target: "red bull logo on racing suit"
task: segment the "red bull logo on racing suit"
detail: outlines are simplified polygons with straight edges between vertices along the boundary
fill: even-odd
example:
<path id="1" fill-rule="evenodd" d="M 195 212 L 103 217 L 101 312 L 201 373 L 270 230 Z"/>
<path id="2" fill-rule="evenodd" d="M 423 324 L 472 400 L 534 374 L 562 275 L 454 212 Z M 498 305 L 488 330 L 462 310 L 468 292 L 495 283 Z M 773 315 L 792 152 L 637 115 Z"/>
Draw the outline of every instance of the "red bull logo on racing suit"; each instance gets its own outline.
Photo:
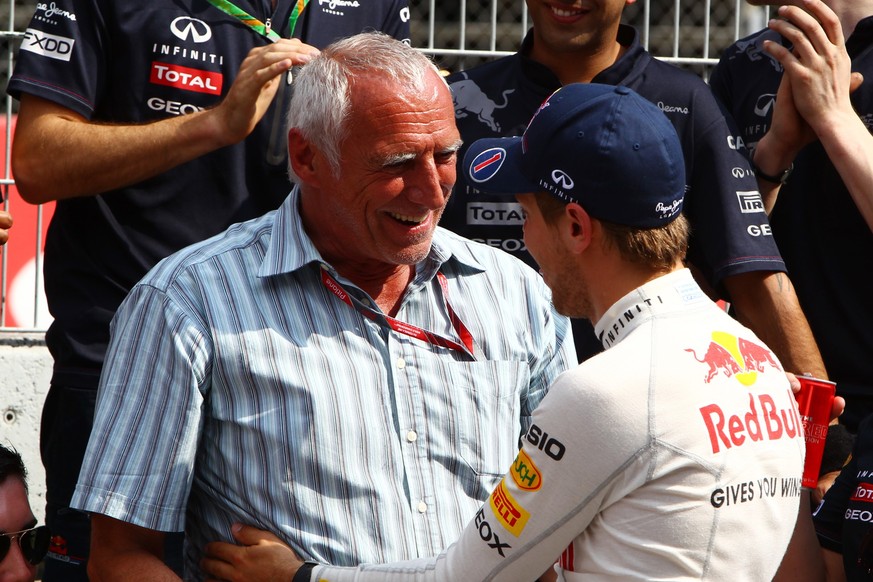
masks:
<path id="1" fill-rule="evenodd" d="M 782 368 L 772 353 L 766 348 L 746 339 L 737 337 L 726 332 L 714 331 L 712 335 L 712 340 L 703 352 L 702 357 L 698 355 L 698 350 L 691 348 L 686 348 L 698 362 L 707 364 L 708 369 L 704 377 L 704 382 L 709 383 L 720 374 L 729 378 L 733 377 L 745 386 L 750 386 L 755 383 L 758 373 L 766 372 L 766 366 L 774 368 L 781 372 Z"/>
<path id="2" fill-rule="evenodd" d="M 790 389 L 786 389 L 784 396 L 766 393 L 748 394 L 748 404 L 741 409 L 728 409 L 724 404 L 714 403 L 700 407 L 701 416 L 708 433 L 713 453 L 743 445 L 749 442 L 802 437 L 802 424 Z M 720 376 L 734 379 L 746 387 L 755 384 L 758 374 L 767 372 L 769 368 L 782 373 L 780 364 L 768 349 L 756 343 L 725 332 L 712 332 L 711 341 L 705 350 L 685 349 L 699 362 L 708 366 L 702 380 L 707 383 Z"/>

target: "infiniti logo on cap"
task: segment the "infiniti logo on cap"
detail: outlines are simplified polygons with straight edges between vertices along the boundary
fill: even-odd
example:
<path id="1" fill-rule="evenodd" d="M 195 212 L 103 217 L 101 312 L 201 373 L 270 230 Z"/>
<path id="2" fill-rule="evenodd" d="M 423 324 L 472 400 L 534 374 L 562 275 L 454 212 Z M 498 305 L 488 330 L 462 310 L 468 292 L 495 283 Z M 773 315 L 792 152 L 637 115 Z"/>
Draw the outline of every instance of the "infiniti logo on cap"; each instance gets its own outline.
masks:
<path id="1" fill-rule="evenodd" d="M 574 188 L 574 182 L 564 171 L 557 169 L 552 171 L 551 177 L 553 182 L 558 186 L 566 190 Z"/>

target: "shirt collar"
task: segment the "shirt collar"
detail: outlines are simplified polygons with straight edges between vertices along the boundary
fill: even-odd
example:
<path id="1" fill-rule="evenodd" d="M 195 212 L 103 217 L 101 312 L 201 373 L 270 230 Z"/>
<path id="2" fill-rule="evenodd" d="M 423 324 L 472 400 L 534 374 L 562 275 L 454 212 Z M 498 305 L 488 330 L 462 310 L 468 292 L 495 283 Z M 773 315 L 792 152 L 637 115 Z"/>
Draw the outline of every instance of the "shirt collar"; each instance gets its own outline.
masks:
<path id="1" fill-rule="evenodd" d="M 658 314 L 677 310 L 693 304 L 709 300 L 694 280 L 688 269 L 680 269 L 657 278 L 637 288 L 614 303 L 595 325 L 595 332 L 605 348 L 610 348 L 629 335 L 632 331 Z"/>
<path id="2" fill-rule="evenodd" d="M 310 264 L 328 264 L 317 249 L 305 231 L 299 211 L 300 192 L 296 185 L 275 214 L 270 238 L 265 255 L 258 273 L 259 278 L 294 272 Z M 430 281 L 445 263 L 452 261 L 476 271 L 485 271 L 484 267 L 471 250 L 470 245 L 462 243 L 459 237 L 441 228 L 437 228 L 427 257 L 416 268 L 416 282 Z"/>
<path id="3" fill-rule="evenodd" d="M 593 78 L 591 82 L 614 85 L 630 85 L 636 73 L 641 73 L 651 57 L 641 44 L 638 31 L 630 25 L 620 24 L 617 34 L 617 40 L 619 44 L 626 48 L 625 52 L 610 66 L 599 73 Z"/>
<path id="4" fill-rule="evenodd" d="M 617 61 L 607 68 L 596 75 L 592 82 L 616 85 L 625 84 L 642 57 L 648 55 L 640 42 L 638 31 L 630 25 L 620 24 L 617 34 L 617 41 L 627 49 Z M 521 59 L 522 67 L 527 77 L 544 87 L 551 87 L 556 91 L 560 86 L 560 81 L 552 71 L 530 57 L 534 42 L 532 27 L 526 35 L 518 52 Z"/>

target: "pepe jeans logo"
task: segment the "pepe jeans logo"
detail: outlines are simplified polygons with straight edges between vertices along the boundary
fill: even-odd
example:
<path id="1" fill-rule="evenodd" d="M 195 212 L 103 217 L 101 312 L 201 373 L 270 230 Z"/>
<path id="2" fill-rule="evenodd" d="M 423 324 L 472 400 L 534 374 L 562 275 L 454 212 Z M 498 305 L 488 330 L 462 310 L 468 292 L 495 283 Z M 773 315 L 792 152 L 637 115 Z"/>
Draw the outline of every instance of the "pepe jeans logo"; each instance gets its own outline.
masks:
<path id="1" fill-rule="evenodd" d="M 212 35 L 211 29 L 204 21 L 190 17 L 182 16 L 173 20 L 170 25 L 170 29 L 174 36 L 184 41 L 191 40 L 195 43 L 204 43 L 211 39 Z"/>
<path id="2" fill-rule="evenodd" d="M 666 218 L 671 217 L 677 213 L 681 207 L 684 200 L 684 197 L 679 199 L 675 200 L 668 204 L 661 202 L 657 203 L 655 209 L 659 214 L 661 218 Z"/>
<path id="3" fill-rule="evenodd" d="M 559 187 L 565 190 L 572 189 L 575 185 L 573 180 L 567 174 L 567 173 L 559 169 L 552 170 L 551 177 L 552 181 Z"/>
<path id="4" fill-rule="evenodd" d="M 41 12 L 44 17 L 49 19 L 58 16 L 62 17 L 75 22 L 77 19 L 75 13 L 73 13 L 58 7 L 54 1 L 49 4 L 43 3 L 37 3 L 36 10 L 37 14 Z"/>

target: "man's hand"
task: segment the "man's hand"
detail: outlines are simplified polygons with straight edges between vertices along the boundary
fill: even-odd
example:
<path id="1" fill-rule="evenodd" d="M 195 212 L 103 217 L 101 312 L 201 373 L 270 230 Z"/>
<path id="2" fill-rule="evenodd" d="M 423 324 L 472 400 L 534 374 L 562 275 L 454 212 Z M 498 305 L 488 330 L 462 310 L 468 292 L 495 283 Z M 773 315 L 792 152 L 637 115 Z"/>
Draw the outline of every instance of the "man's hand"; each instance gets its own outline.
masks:
<path id="1" fill-rule="evenodd" d="M 242 63 L 237 76 L 226 97 L 214 110 L 217 126 L 216 131 L 226 145 L 234 144 L 248 136 L 266 112 L 276 93 L 280 83 L 286 82 L 285 74 L 292 66 L 303 65 L 319 53 L 318 49 L 303 43 L 298 39 L 282 39 L 272 44 L 252 49 Z"/>
<path id="2" fill-rule="evenodd" d="M 272 533 L 236 523 L 232 529 L 232 534 L 239 545 L 222 542 L 212 542 L 205 547 L 205 555 L 200 564 L 204 572 L 208 575 L 207 582 L 270 582 L 279 580 L 290 582 L 303 562 L 292 549 Z"/>
<path id="3" fill-rule="evenodd" d="M 782 64 L 784 71 L 783 80 L 788 79 L 790 86 L 790 96 L 793 106 L 816 134 L 823 133 L 834 114 L 855 115 L 849 97 L 852 90 L 861 84 L 863 78 L 851 72 L 851 60 L 846 50 L 845 41 L 840 22 L 835 13 L 820 0 L 805 0 L 800 7 L 787 5 L 779 8 L 780 19 L 772 20 L 768 26 L 790 41 L 794 48 L 790 51 L 778 43 L 766 41 L 764 49 Z M 782 104 L 781 100 L 777 97 L 777 104 Z"/>
<path id="4" fill-rule="evenodd" d="M 797 0 L 794 4 L 780 7 L 779 15 L 782 19 L 771 20 L 768 27 L 792 42 L 793 49 L 789 50 L 777 42 L 765 41 L 763 49 L 781 63 L 784 71 L 777 94 L 771 125 L 766 135 L 759 141 L 754 153 L 754 163 L 765 173 L 775 175 L 789 167 L 802 148 L 819 138 L 828 150 L 834 148 L 830 134 L 847 135 L 846 127 L 853 127 L 855 131 L 866 133 L 866 129 L 852 107 L 849 96 L 864 80 L 860 73 L 851 73 L 851 60 L 846 50 L 841 24 L 834 12 L 820 0 Z M 761 189 L 767 214 L 774 208 L 779 184 L 762 184 Z M 867 218 L 865 206 L 870 206 L 868 222 L 873 223 L 873 202 L 866 202 L 866 190 L 855 188 L 865 200 L 861 208 Z M 866 173 L 857 178 L 860 183 L 866 184 Z M 829 155 L 844 156 L 838 151 L 828 151 Z"/>
<path id="5" fill-rule="evenodd" d="M 238 74 L 223 100 L 213 108 L 181 115 L 173 115 L 145 124 L 107 124 L 89 120 L 78 113 L 51 101 L 29 94 L 22 94 L 12 153 L 12 168 L 21 197 L 33 204 L 75 197 L 96 195 L 143 181 L 215 150 L 240 142 L 248 136 L 265 114 L 288 70 L 293 66 L 308 62 L 318 50 L 293 38 L 252 49 L 240 66 Z"/>
<path id="6" fill-rule="evenodd" d="M 844 410 L 845 406 L 845 401 L 843 397 L 835 395 L 830 416 L 831 424 L 835 423 Z M 790 372 L 785 372 L 786 375 L 789 381 L 792 392 L 795 396 L 801 391 L 801 384 L 796 375 Z"/>
<path id="7" fill-rule="evenodd" d="M 836 471 L 824 475 L 820 475 L 815 489 L 810 494 L 812 503 L 817 505 L 822 499 L 827 491 L 833 484 L 840 471 Z M 843 397 L 835 395 L 830 416 L 831 424 L 836 424 L 838 418 L 845 408 L 845 401 Z M 793 393 L 795 397 L 801 388 L 801 384 L 794 374 L 786 372 Z"/>
<path id="8" fill-rule="evenodd" d="M 7 211 L 0 210 L 0 245 L 4 245 L 7 241 L 9 236 L 8 231 L 12 226 L 13 222 L 12 217 Z"/>

